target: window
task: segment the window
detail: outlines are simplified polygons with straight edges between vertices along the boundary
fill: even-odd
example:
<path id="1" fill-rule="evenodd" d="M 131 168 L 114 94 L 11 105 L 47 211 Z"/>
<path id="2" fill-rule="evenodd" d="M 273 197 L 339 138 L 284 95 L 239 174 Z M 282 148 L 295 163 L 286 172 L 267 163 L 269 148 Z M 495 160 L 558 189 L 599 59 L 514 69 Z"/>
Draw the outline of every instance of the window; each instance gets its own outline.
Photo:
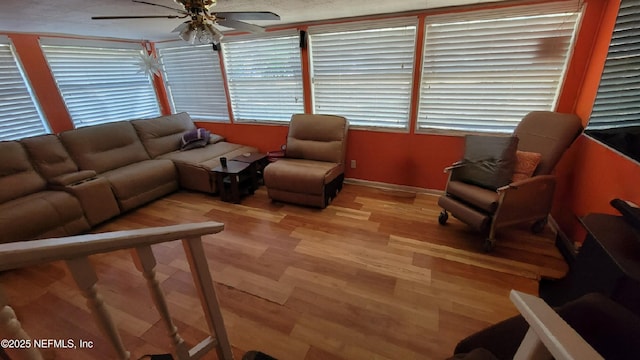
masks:
<path id="1" fill-rule="evenodd" d="M 640 0 L 623 0 L 618 15 L 597 95 L 589 122 L 589 129 L 601 129 L 631 126 L 640 126 Z"/>
<path id="2" fill-rule="evenodd" d="M 138 44 L 111 42 L 82 42 L 74 40 L 56 39 L 41 39 L 41 45 L 70 115 L 76 127 L 86 126 L 129 119 L 160 116 L 158 101 L 150 77 L 142 68 L 141 63 L 142 46 Z"/>
<path id="3" fill-rule="evenodd" d="M 19 63 L 8 38 L 0 35 L 0 140 L 14 140 L 26 137 L 40 135 L 49 132 L 43 117 L 39 109 L 28 83 L 21 70 Z"/>
<path id="4" fill-rule="evenodd" d="M 416 34 L 416 18 L 382 22 L 386 26 L 381 28 L 380 22 L 371 22 L 345 25 L 345 27 L 327 26 L 309 28 L 314 113 L 332 114 L 344 116 L 349 120 L 351 126 L 375 127 L 407 129 L 409 121 Z"/>
<path id="5" fill-rule="evenodd" d="M 287 35 L 236 37 L 228 37 L 228 42 L 223 41 L 222 46 L 229 91 L 234 119 L 239 122 L 246 121 L 265 121 L 288 122 L 294 113 L 304 113 L 304 100 L 303 96 L 299 39 L 297 33 Z"/>
<path id="6" fill-rule="evenodd" d="M 575 1 L 541 5 L 428 17 L 426 23 L 425 46 L 419 108 L 417 125 L 419 130 L 445 129 L 477 132 L 511 132 L 526 113 L 536 110 L 553 110 L 561 86 L 581 10 Z"/>
<path id="7" fill-rule="evenodd" d="M 585 134 L 586 134 L 636 161 L 640 162 L 640 14 L 640 0 L 623 0 L 621 3 L 598 90 L 589 122 Z"/>
<path id="8" fill-rule="evenodd" d="M 164 72 L 164 78 L 168 91 L 173 113 L 188 112 L 192 118 L 199 120 L 229 121 L 226 93 L 223 80 L 218 53 L 212 49 L 212 45 L 192 46 L 183 46 L 157 44 L 160 57 Z"/>

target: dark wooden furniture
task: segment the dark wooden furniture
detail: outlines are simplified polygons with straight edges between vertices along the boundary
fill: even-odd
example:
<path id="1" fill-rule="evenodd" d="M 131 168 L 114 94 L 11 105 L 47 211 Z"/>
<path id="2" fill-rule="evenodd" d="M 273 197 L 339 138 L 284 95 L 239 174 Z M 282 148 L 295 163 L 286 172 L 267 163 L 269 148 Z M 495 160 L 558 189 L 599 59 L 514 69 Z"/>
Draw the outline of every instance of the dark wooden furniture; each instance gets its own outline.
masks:
<path id="1" fill-rule="evenodd" d="M 221 200 L 228 202 L 239 203 L 242 195 L 246 193 L 253 194 L 258 186 L 258 182 L 256 168 L 250 163 L 242 162 L 233 160 L 229 160 L 226 167 L 219 166 L 211 170 L 216 174 L 216 178 Z"/>
<path id="2" fill-rule="evenodd" d="M 640 233 L 620 216 L 601 214 L 589 214 L 581 219 L 581 223 L 587 231 L 587 236 L 572 267 L 565 278 L 555 281 L 540 281 L 540 296 L 551 305 L 558 306 L 589 292 L 597 292 L 605 294 L 634 312 L 640 315 Z"/>
<path id="3" fill-rule="evenodd" d="M 258 183 L 263 182 L 263 171 L 265 167 L 269 164 L 269 160 L 266 154 L 260 153 L 248 153 L 233 158 L 232 161 L 236 161 L 250 164 L 250 166 L 254 168 L 250 170 L 255 172 L 257 177 Z"/>

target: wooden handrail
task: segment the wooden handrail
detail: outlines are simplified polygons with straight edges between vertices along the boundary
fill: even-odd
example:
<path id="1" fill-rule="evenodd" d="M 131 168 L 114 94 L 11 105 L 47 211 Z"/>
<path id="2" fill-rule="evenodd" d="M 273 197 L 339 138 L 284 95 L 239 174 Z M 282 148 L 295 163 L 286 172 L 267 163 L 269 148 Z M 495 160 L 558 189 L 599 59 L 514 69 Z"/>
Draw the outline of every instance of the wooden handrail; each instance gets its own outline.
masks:
<path id="1" fill-rule="evenodd" d="M 217 233 L 224 229 L 224 224 L 216 222 L 203 222 L 142 229 L 110 232 L 0 244 L 0 271 L 22 268 L 61 260 L 65 262 L 80 291 L 87 300 L 87 305 L 91 310 L 98 325 L 113 347 L 119 359 L 126 360 L 130 359 L 130 354 L 125 348 L 118 331 L 96 287 L 98 276 L 89 259 L 90 255 L 128 249 L 133 249 L 132 256 L 137 268 L 146 279 L 155 306 L 160 314 L 174 347 L 174 353 L 179 360 L 193 360 L 198 359 L 214 348 L 220 360 L 232 360 L 233 356 L 224 325 L 222 315 L 202 244 L 202 236 Z M 167 304 L 155 274 L 156 260 L 150 245 L 181 239 L 211 335 L 190 349 L 187 348 L 170 316 Z M 29 340 L 29 335 L 23 330 L 0 287 L 0 333 L 4 338 Z M 19 359 L 42 360 L 41 355 L 34 347 L 18 351 Z"/>
<path id="2" fill-rule="evenodd" d="M 54 261 L 63 260 L 126 249 L 170 241 L 216 233 L 224 230 L 224 224 L 217 222 L 202 222 L 132 230 L 128 230 L 84 235 L 0 244 L 0 271 L 15 269 L 42 264 Z"/>

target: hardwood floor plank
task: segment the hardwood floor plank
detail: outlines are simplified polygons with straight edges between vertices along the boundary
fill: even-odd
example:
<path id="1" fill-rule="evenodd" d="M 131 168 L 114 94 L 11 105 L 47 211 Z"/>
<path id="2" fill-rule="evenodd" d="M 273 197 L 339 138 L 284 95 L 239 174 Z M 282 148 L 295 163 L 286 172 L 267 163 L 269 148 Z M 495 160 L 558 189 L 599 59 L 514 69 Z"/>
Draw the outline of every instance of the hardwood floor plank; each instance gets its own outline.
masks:
<path id="1" fill-rule="evenodd" d="M 453 261 L 506 273 L 532 279 L 540 279 L 543 273 L 548 274 L 546 270 L 542 267 L 534 264 L 523 263 L 506 258 L 499 257 L 494 254 L 480 254 L 466 250 L 458 249 L 452 247 L 420 241 L 392 235 L 390 239 L 390 246 L 400 249 L 413 251 L 415 253 L 424 254 Z M 555 274 L 557 278 L 562 274 Z"/>
<path id="2" fill-rule="evenodd" d="M 425 357 L 419 353 L 394 344 L 388 341 L 385 337 L 377 335 L 368 335 L 364 333 L 355 332 L 350 328 L 325 319 L 320 317 L 306 315 L 301 318 L 291 334 L 292 337 L 299 338 L 316 346 L 332 354 L 348 359 L 424 359 Z"/>
<path id="3" fill-rule="evenodd" d="M 287 284 L 279 282 L 255 273 L 242 270 L 229 265 L 221 272 L 214 272 L 213 277 L 221 283 L 261 298 L 281 305 L 285 303 L 294 288 Z"/>
<path id="4" fill-rule="evenodd" d="M 258 349 L 280 360 L 295 360 L 304 359 L 310 346 L 309 344 L 288 334 L 282 333 L 271 328 L 244 318 L 232 312 L 223 312 L 225 323 L 229 336 L 233 341 L 234 345 L 240 348 L 249 350 L 254 349 Z"/>
<path id="5" fill-rule="evenodd" d="M 482 252 L 483 236 L 453 218 L 444 227 L 438 224 L 437 196 L 346 184 L 337 198 L 324 210 L 269 201 L 264 186 L 238 204 L 222 203 L 218 197 L 183 190 L 123 215 L 93 230 L 100 232 L 213 220 L 225 223 L 224 232 L 203 237 L 203 246 L 216 287 L 225 322 L 236 359 L 249 350 L 259 350 L 279 359 L 335 360 L 346 359 L 441 359 L 449 356 L 457 342 L 470 334 L 516 313 L 507 296 L 511 288 L 536 295 L 539 277 L 563 277 L 568 268 L 555 245 L 555 234 L 548 228 L 540 235 L 534 235 L 525 227 L 503 230 L 500 234 L 495 251 L 489 254 Z M 25 328 L 33 337 L 50 338 L 68 337 L 96 341 L 96 349 L 69 350 L 53 349 L 57 359 L 111 359 L 114 355 L 95 324 L 82 296 L 63 263 L 53 263 L 0 274 L 0 281 Z M 150 299 L 145 280 L 135 267 L 128 250 L 90 257 L 99 277 L 98 286 L 117 323 L 124 343 L 134 360 L 147 353 L 162 353 L 172 350 L 166 331 Z M 173 241 L 152 246 L 157 262 L 156 273 L 173 319 L 186 343 L 193 345 L 205 338 L 208 330 L 181 242 Z M 217 359 L 212 352 L 203 359 Z"/>
<path id="6" fill-rule="evenodd" d="M 301 239 L 299 244 L 296 248 L 296 252 L 336 262 L 382 274 L 422 282 L 430 282 L 430 270 L 418 267 L 412 264 L 412 256 L 406 256 L 410 253 L 404 256 L 365 247 L 358 247 L 357 249 L 341 240 L 333 240 L 322 234 L 316 233 L 310 238 L 308 231 L 300 230 L 305 235 L 300 235 Z"/>
<path id="7" fill-rule="evenodd" d="M 314 346 L 311 346 L 304 360 L 346 360 L 345 358 L 337 356 L 337 355 L 330 353 L 319 348 Z"/>

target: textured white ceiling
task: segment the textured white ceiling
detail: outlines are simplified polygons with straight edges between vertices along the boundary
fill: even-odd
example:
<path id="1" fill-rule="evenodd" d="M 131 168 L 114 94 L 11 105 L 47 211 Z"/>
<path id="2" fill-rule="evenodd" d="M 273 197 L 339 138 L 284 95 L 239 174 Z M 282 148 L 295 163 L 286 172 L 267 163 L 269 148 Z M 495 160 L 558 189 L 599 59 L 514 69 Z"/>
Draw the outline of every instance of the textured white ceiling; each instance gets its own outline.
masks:
<path id="1" fill-rule="evenodd" d="M 159 7 L 136 3 L 129 0 L 0 0 L 0 32 L 11 32 L 45 34 L 61 34 L 158 41 L 176 38 L 170 31 L 185 20 L 177 19 L 91 20 L 91 16 L 130 15 L 169 15 L 173 12 Z M 263 26 L 281 25 L 379 14 L 383 14 L 496 1 L 498 0 L 219 0 L 214 10 L 223 11 L 270 11 L 280 15 L 281 21 L 255 21 L 251 23 Z M 173 7 L 181 7 L 172 0 L 147 0 L 155 3 Z"/>

